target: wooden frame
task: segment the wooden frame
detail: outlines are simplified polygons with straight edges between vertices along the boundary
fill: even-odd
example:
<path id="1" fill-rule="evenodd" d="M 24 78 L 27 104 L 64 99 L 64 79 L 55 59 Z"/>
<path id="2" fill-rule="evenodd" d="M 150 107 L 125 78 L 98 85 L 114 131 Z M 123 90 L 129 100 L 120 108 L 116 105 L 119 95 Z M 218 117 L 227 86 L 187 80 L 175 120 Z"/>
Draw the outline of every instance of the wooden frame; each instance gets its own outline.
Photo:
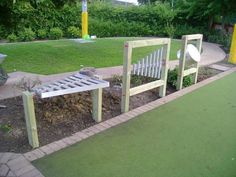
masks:
<path id="1" fill-rule="evenodd" d="M 168 66 L 170 47 L 171 40 L 168 38 L 161 38 L 159 39 L 138 40 L 136 41 L 129 41 L 124 44 L 124 51 L 123 72 L 123 78 L 122 83 L 123 81 L 122 91 L 121 110 L 123 113 L 129 111 L 129 97 L 148 90 L 155 88 L 160 87 L 159 96 L 163 98 L 166 94 L 167 75 L 168 71 Z M 130 89 L 131 70 L 132 50 L 134 48 L 153 46 L 155 46 L 156 45 L 162 45 L 164 46 L 163 53 L 161 76 L 160 80 L 155 81 L 136 87 Z"/>
<path id="2" fill-rule="evenodd" d="M 181 56 L 179 60 L 179 70 L 177 82 L 177 90 L 178 90 L 182 89 L 183 85 L 183 80 L 184 76 L 191 75 L 189 74 L 194 74 L 194 81 L 195 85 L 197 83 L 198 71 L 199 66 L 199 62 L 197 62 L 193 61 L 193 64 L 191 68 L 187 69 L 185 69 L 186 58 L 187 46 L 189 41 L 197 41 L 196 46 L 199 51 L 200 52 L 201 52 L 202 44 L 203 35 L 201 34 L 195 34 L 191 35 L 186 35 L 182 36 L 182 45 Z"/>
<path id="3" fill-rule="evenodd" d="M 55 82 L 54 83 L 46 84 L 34 89 L 33 92 L 23 92 L 22 96 L 23 100 L 25 116 L 29 144 L 34 148 L 39 147 L 39 142 L 38 137 L 36 120 L 35 115 L 34 101 L 33 98 L 35 94 L 41 98 L 45 98 L 62 95 L 81 92 L 84 91 L 92 91 L 92 99 L 93 111 L 92 115 L 93 119 L 97 122 L 102 122 L 102 89 L 109 86 L 109 82 L 102 80 L 102 77 L 97 75 L 92 78 L 84 75 L 76 74 Z"/>

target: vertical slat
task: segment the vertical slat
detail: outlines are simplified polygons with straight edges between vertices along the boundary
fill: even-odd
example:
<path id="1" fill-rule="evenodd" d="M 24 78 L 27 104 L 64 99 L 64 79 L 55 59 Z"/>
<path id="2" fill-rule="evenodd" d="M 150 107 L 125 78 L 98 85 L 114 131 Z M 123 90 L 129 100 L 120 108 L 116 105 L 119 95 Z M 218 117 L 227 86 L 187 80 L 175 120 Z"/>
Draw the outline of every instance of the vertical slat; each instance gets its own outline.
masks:
<path id="1" fill-rule="evenodd" d="M 155 67 L 156 63 L 156 53 L 154 50 L 153 54 L 153 58 L 152 62 L 153 60 L 152 64 L 152 68 L 151 77 L 154 78 L 154 74 L 156 66 Z"/>
<path id="2" fill-rule="evenodd" d="M 39 143 L 38 136 L 37 128 L 35 115 L 35 111 L 33 98 L 33 94 L 27 91 L 25 93 L 24 91 L 22 95 L 23 101 L 24 109 L 26 124 L 27 128 L 28 140 L 30 145 L 34 148 L 39 147 Z"/>
<path id="3" fill-rule="evenodd" d="M 123 72 L 122 85 L 123 85 L 122 89 L 122 93 L 121 108 L 122 113 L 127 112 L 128 112 L 129 108 L 129 100 L 130 82 L 130 76 L 131 64 L 132 48 L 133 47 L 129 46 L 129 42 L 126 42 L 124 45 L 124 55 L 123 68 Z"/>
<path id="4" fill-rule="evenodd" d="M 142 60 L 142 65 L 141 74 L 143 77 L 144 73 L 145 61 L 144 57 Z"/>
<path id="5" fill-rule="evenodd" d="M 137 75 L 140 75 L 141 65 L 141 61 L 139 59 L 138 64 L 138 68 Z"/>
<path id="6" fill-rule="evenodd" d="M 152 65 L 152 52 L 149 56 L 148 70 L 148 77 L 152 76 L 151 75 Z"/>
<path id="7" fill-rule="evenodd" d="M 133 64 L 133 68 L 131 72 L 133 74 L 135 74 L 136 66 L 136 64 Z"/>
<path id="8" fill-rule="evenodd" d="M 145 71 L 144 76 L 147 76 L 148 72 L 148 55 L 145 60 Z"/>
<path id="9" fill-rule="evenodd" d="M 197 44 L 196 45 L 198 49 L 198 50 L 200 53 L 201 55 L 202 41 L 203 36 L 201 34 L 201 37 L 197 40 Z M 196 73 L 195 72 L 193 76 L 194 78 L 194 82 L 196 85 L 198 76 L 199 65 L 199 62 L 196 62 L 196 70 L 197 68 Z"/>

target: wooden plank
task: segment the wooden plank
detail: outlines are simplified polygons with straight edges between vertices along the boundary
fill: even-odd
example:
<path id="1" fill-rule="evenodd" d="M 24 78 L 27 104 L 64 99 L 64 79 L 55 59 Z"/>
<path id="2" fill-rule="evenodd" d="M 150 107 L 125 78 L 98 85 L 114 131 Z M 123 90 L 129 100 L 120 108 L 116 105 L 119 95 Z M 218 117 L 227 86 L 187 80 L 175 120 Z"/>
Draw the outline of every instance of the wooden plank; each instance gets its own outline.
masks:
<path id="1" fill-rule="evenodd" d="M 197 68 L 189 68 L 191 69 L 184 70 L 183 76 L 186 76 L 197 72 Z"/>
<path id="2" fill-rule="evenodd" d="M 130 96 L 132 96 L 146 91 L 154 88 L 162 86 L 164 83 L 164 81 L 162 80 L 158 80 L 156 81 L 155 81 L 145 84 L 135 87 L 130 89 Z"/>
<path id="3" fill-rule="evenodd" d="M 181 56 L 179 60 L 179 71 L 177 81 L 177 85 L 176 89 L 178 90 L 182 89 L 183 83 L 183 77 L 185 76 L 183 76 L 185 65 L 186 57 L 186 53 L 188 41 L 185 35 L 184 37 L 183 35 L 182 40 L 182 45 Z"/>
<path id="4" fill-rule="evenodd" d="M 163 52 L 161 73 L 161 80 L 165 81 L 164 82 L 163 86 L 160 87 L 159 91 L 159 95 L 160 97 L 164 97 L 166 94 L 167 79 L 169 66 L 168 65 L 169 61 L 169 57 L 170 51 L 171 40 L 169 38 L 169 41 L 167 45 L 165 45 L 163 50 L 161 51 Z"/>
<path id="5" fill-rule="evenodd" d="M 27 129 L 28 139 L 30 145 L 34 148 L 39 147 L 39 143 L 38 136 L 37 128 L 35 115 L 35 111 L 33 98 L 33 94 L 27 91 L 28 92 L 23 92 L 22 96 L 23 100 L 24 109 L 26 125 Z"/>
<path id="6" fill-rule="evenodd" d="M 189 41 L 190 40 L 197 40 L 204 37 L 203 36 L 202 34 L 192 34 L 191 35 L 187 35 L 183 36 Z"/>
<path id="7" fill-rule="evenodd" d="M 131 41 L 127 42 L 130 47 L 133 48 L 144 47 L 158 45 L 163 45 L 168 43 L 169 42 L 169 38 L 159 38 L 157 39 L 149 39 L 141 40 Z"/>
<path id="8" fill-rule="evenodd" d="M 44 92 L 40 94 L 41 99 L 42 98 L 46 98 L 56 96 L 75 93 L 86 91 L 95 90 L 95 89 L 109 87 L 109 83 L 102 83 L 104 84 L 99 84 L 95 85 L 87 86 L 72 88 L 70 88 L 67 86 L 63 86 L 61 87 L 66 89 L 55 91 Z"/>
<path id="9" fill-rule="evenodd" d="M 202 34 L 201 36 L 197 41 L 197 45 L 196 43 L 199 52 L 201 53 L 202 46 L 202 42 L 203 36 Z M 194 82 L 196 85 L 197 81 L 198 75 L 199 66 L 199 62 L 197 62 L 196 65 L 196 69 L 197 69 L 195 74 L 194 75 Z"/>
<path id="10" fill-rule="evenodd" d="M 131 63 L 132 51 L 132 47 L 129 46 L 130 43 L 128 42 L 127 41 L 124 45 L 124 54 L 123 67 L 123 71 L 122 86 L 123 84 L 122 91 L 121 107 L 121 111 L 122 113 L 130 111 L 129 110 L 129 98 L 130 80 Z"/>

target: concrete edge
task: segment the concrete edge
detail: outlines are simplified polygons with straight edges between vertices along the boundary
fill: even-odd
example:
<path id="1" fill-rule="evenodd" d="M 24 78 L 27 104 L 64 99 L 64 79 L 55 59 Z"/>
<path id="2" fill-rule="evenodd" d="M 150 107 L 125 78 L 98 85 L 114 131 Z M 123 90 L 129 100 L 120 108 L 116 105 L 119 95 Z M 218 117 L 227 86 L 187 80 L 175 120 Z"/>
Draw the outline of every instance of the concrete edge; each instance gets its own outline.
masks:
<path id="1" fill-rule="evenodd" d="M 106 130 L 114 126 L 116 126 L 124 122 L 126 122 L 144 113 L 159 107 L 160 106 L 176 99 L 191 92 L 222 78 L 234 72 L 236 72 L 236 67 L 233 68 L 227 71 L 214 76 L 198 83 L 189 87 L 183 89 L 174 93 L 142 106 L 120 115 L 92 126 L 76 133 L 68 137 L 62 139 L 43 146 L 23 154 L 23 155 L 28 161 L 32 161 L 36 160 L 60 150 L 70 146 L 90 137 Z"/>

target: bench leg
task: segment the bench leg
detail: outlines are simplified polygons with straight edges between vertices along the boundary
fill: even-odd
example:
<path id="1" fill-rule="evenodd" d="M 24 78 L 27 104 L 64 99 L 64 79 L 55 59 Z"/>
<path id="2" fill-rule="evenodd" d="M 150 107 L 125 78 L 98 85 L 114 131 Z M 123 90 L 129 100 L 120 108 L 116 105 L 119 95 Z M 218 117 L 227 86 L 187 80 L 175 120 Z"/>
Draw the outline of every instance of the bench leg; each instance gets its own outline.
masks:
<path id="1" fill-rule="evenodd" d="M 102 120 L 102 89 L 100 88 L 101 89 L 97 89 L 92 91 L 93 107 L 93 119 L 97 122 L 101 122 Z"/>
<path id="2" fill-rule="evenodd" d="M 38 136 L 37 128 L 35 115 L 35 111 L 33 98 L 33 94 L 29 92 L 23 92 L 23 96 L 22 94 L 23 99 L 24 109 L 26 124 L 27 128 L 28 140 L 30 145 L 34 148 L 39 147 L 39 143 Z"/>

